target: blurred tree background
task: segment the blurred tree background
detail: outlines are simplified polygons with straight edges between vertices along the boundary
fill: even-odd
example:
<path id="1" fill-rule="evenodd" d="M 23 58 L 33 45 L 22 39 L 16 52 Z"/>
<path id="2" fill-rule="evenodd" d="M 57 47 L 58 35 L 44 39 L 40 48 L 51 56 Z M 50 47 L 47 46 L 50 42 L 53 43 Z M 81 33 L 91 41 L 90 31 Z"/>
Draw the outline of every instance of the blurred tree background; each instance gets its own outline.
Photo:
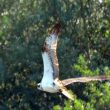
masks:
<path id="1" fill-rule="evenodd" d="M 76 100 L 73 102 L 69 100 L 64 96 L 58 93 L 56 94 L 52 94 L 44 92 L 37 90 L 36 84 L 41 80 L 43 71 L 43 64 L 41 54 L 41 48 L 45 39 L 48 35 L 48 31 L 57 21 L 61 21 L 62 29 L 59 39 L 57 52 L 60 66 L 60 75 L 61 79 L 72 77 L 87 76 L 101 75 L 103 74 L 110 75 L 110 0 L 0 0 L 0 110 L 110 110 L 110 82 L 92 82 L 88 84 L 83 84 L 79 83 L 68 86 L 76 96 Z"/>

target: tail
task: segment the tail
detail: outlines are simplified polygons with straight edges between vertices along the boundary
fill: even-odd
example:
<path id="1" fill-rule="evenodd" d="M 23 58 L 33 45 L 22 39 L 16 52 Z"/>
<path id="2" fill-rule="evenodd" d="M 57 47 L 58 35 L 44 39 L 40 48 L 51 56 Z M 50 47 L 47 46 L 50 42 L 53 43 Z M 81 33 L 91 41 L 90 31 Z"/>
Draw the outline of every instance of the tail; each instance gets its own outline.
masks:
<path id="1" fill-rule="evenodd" d="M 75 98 L 73 94 L 65 87 L 64 86 L 62 82 L 57 78 L 54 80 L 54 82 L 60 89 L 61 93 L 67 97 L 68 98 L 72 100 L 76 99 Z"/>

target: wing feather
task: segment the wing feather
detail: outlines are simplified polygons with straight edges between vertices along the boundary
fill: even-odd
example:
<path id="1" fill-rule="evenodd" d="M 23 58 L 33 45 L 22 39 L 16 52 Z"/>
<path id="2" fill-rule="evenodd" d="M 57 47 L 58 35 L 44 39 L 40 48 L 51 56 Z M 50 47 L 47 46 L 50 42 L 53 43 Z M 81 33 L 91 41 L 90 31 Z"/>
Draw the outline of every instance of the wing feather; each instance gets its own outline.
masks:
<path id="1" fill-rule="evenodd" d="M 43 51 L 44 49 L 47 53 L 48 52 L 49 57 L 51 61 L 53 69 L 53 75 L 54 79 L 59 77 L 59 67 L 57 55 L 56 51 L 58 38 L 58 34 L 60 29 L 60 25 L 58 24 L 56 24 L 52 29 L 50 34 L 49 37 L 46 38 L 45 43 L 43 47 Z"/>
<path id="2" fill-rule="evenodd" d="M 101 75 L 103 76 L 99 76 L 87 77 L 83 77 L 75 78 L 71 78 L 63 80 L 62 81 L 63 85 L 66 86 L 72 83 L 76 83 L 79 82 L 84 83 L 92 81 L 99 81 L 110 80 L 110 76 L 105 76 Z"/>
<path id="3" fill-rule="evenodd" d="M 56 51 L 56 48 L 51 48 L 49 52 L 50 57 L 52 61 L 53 68 L 54 72 L 54 79 L 59 77 L 59 65 Z M 57 43 L 56 41 L 56 45 L 57 47 Z"/>
<path id="4" fill-rule="evenodd" d="M 53 69 L 51 60 L 48 54 L 48 52 L 42 52 L 42 55 L 44 67 L 44 71 L 43 78 L 45 80 L 49 80 L 47 79 L 53 80 Z"/>

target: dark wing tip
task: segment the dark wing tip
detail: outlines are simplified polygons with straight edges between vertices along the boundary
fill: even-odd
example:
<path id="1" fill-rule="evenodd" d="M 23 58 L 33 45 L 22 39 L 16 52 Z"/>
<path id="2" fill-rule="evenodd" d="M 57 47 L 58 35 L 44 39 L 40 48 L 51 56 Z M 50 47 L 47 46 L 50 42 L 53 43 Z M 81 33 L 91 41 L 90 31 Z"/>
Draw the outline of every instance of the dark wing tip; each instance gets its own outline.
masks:
<path id="1" fill-rule="evenodd" d="M 60 29 L 61 27 L 61 23 L 59 22 L 55 24 L 53 28 L 56 29 Z"/>
<path id="2" fill-rule="evenodd" d="M 54 33 L 58 35 L 60 31 L 61 27 L 61 23 L 59 22 L 55 24 L 51 30 L 50 33 Z"/>

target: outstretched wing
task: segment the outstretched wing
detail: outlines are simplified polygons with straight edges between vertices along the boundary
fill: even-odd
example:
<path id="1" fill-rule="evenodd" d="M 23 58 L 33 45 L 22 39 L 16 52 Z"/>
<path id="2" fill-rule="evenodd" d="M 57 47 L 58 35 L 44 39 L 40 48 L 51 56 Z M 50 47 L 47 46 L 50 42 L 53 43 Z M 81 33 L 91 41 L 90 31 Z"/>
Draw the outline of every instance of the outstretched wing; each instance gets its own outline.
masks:
<path id="1" fill-rule="evenodd" d="M 46 38 L 45 43 L 43 47 L 43 51 L 46 51 L 48 54 L 49 58 L 51 61 L 51 65 L 53 69 L 53 77 L 54 79 L 58 77 L 59 77 L 59 66 L 56 52 L 58 38 L 58 34 L 60 30 L 60 24 L 56 24 L 52 29 L 50 34 L 49 37 Z"/>
<path id="2" fill-rule="evenodd" d="M 47 51 L 43 49 L 42 54 L 43 61 L 44 67 L 44 72 L 42 82 L 44 81 L 44 82 L 48 80 L 51 82 L 53 81 L 53 71 L 52 62 L 49 56 Z"/>
<path id="3" fill-rule="evenodd" d="M 63 80 L 62 81 L 63 85 L 66 86 L 72 83 L 74 83 L 79 82 L 84 83 L 92 81 L 99 81 L 110 80 L 110 76 L 105 76 L 101 75 L 103 76 L 99 76 L 87 77 L 83 77 L 75 78 L 71 78 Z"/>

